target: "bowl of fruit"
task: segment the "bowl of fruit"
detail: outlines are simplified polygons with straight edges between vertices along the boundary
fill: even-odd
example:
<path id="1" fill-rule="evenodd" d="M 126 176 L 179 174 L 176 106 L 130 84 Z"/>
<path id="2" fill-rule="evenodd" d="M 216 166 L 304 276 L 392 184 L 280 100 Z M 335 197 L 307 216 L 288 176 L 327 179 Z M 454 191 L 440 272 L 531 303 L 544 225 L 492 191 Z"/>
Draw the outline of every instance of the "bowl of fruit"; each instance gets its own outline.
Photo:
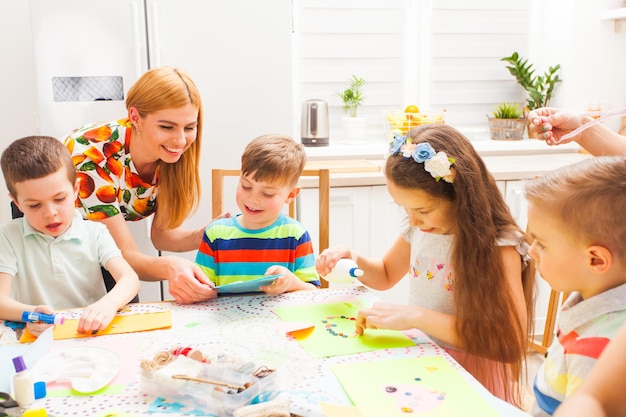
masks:
<path id="1" fill-rule="evenodd" d="M 394 134 L 398 134 L 405 135 L 412 129 L 423 124 L 444 124 L 446 110 L 436 111 L 422 111 L 415 105 L 409 105 L 403 111 L 395 110 L 384 112 L 384 122 L 388 138 L 393 139 Z"/>

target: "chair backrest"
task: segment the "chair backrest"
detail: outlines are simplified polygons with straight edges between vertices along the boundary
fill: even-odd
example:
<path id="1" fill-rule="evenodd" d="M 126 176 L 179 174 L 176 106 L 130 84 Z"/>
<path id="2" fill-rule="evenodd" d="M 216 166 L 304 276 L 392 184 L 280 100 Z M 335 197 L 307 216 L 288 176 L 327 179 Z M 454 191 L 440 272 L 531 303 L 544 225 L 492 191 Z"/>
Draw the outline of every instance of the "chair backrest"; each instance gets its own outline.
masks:
<path id="1" fill-rule="evenodd" d="M 319 253 L 329 247 L 330 201 L 330 169 L 305 169 L 301 176 L 304 177 L 318 177 L 319 207 L 319 245 L 318 249 Z M 223 213 L 224 194 L 223 193 L 224 177 L 231 176 L 238 177 L 242 172 L 238 169 L 212 169 L 212 219 Z M 289 206 L 289 217 L 296 218 L 296 199 Z M 321 278 L 321 286 L 326 289 L 329 283 L 325 280 Z"/>

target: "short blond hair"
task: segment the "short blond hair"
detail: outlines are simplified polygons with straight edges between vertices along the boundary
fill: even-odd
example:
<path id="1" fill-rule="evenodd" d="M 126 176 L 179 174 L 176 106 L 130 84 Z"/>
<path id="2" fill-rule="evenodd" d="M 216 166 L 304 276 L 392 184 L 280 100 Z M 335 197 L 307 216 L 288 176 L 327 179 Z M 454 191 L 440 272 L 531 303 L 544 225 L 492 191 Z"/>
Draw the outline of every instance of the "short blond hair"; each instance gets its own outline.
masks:
<path id="1" fill-rule="evenodd" d="M 241 168 L 243 177 L 252 173 L 254 181 L 264 181 L 269 183 L 290 186 L 296 186 L 304 168 L 306 161 L 306 153 L 302 144 L 295 142 L 291 137 L 275 134 L 268 134 L 253 139 L 246 147 L 241 158 L 242 166 Z"/>
<path id="2" fill-rule="evenodd" d="M 528 182 L 525 191 L 526 198 L 548 216 L 555 217 L 571 235 L 587 244 L 597 244 L 605 247 L 621 259 L 626 259 L 626 178 L 626 158 L 613 156 L 600 156 L 581 161 L 553 171 L 543 176 Z"/>

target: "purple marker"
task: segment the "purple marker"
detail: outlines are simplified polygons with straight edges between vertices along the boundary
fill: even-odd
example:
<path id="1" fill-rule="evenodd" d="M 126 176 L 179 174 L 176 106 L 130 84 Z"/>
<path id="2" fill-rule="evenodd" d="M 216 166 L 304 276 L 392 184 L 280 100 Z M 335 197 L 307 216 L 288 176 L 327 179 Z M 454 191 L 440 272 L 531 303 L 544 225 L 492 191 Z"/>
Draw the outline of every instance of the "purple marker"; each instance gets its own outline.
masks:
<path id="1" fill-rule="evenodd" d="M 64 316 L 58 316 L 55 314 L 46 314 L 38 312 L 34 312 L 24 311 L 22 314 L 22 321 L 25 322 L 36 323 L 59 324 L 64 324 Z"/>

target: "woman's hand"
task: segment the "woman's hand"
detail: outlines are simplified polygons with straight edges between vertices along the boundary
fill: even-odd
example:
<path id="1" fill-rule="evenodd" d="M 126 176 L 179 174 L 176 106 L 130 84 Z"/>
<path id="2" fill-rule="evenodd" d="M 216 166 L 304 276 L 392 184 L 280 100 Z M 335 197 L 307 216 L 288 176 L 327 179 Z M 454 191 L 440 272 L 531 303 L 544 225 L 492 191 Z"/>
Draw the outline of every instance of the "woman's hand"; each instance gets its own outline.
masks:
<path id="1" fill-rule="evenodd" d="M 568 139 L 561 141 L 562 137 L 567 134 L 586 123 L 593 120 L 591 117 L 584 116 L 563 111 L 553 108 L 546 107 L 533 110 L 527 115 L 530 122 L 530 130 L 536 133 L 538 139 L 545 140 L 548 145 L 553 145 L 575 141 L 579 139 L 578 135 Z"/>
<path id="2" fill-rule="evenodd" d="M 30 333 L 37 337 L 49 328 L 53 326 L 53 324 L 41 323 L 26 323 L 26 327 Z M 39 305 L 35 307 L 34 311 L 36 312 L 53 315 L 54 314 L 54 310 L 48 306 L 44 305 Z"/>
<path id="3" fill-rule="evenodd" d="M 189 304 L 217 297 L 217 292 L 214 287 L 214 285 L 205 275 L 197 265 L 183 258 L 175 256 L 167 256 L 158 258 L 167 262 L 168 270 L 168 274 L 169 292 L 179 304 Z"/>
<path id="4" fill-rule="evenodd" d="M 348 258 L 356 261 L 356 257 L 348 247 L 341 245 L 334 245 L 333 247 L 323 250 L 316 260 L 316 270 L 319 275 L 323 277 L 329 274 L 333 269 L 339 260 L 343 258 Z"/>

